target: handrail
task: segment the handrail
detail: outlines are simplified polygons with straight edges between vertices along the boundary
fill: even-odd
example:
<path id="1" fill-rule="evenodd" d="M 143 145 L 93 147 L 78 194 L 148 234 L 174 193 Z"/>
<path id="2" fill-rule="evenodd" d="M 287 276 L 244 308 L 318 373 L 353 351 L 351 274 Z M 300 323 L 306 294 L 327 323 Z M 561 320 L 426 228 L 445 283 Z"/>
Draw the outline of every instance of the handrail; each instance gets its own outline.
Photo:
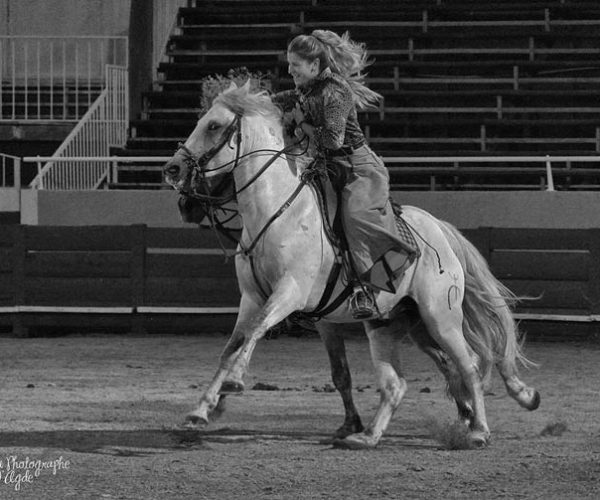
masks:
<path id="1" fill-rule="evenodd" d="M 109 66 L 107 70 L 107 79 L 106 88 L 58 149 L 49 162 L 42 169 L 38 163 L 38 174 L 29 186 L 39 189 L 97 189 L 110 173 L 104 164 L 90 159 L 96 156 L 105 156 L 109 151 L 111 146 L 121 146 L 126 142 L 129 119 L 128 76 L 127 67 Z M 79 169 L 70 158 L 83 154 L 88 159 L 87 169 Z"/>
<path id="2" fill-rule="evenodd" d="M 560 163 L 566 163 L 568 169 L 574 163 L 600 163 L 600 155 L 591 155 L 587 156 L 577 155 L 544 155 L 534 156 L 441 156 L 413 157 L 383 156 L 382 158 L 388 169 L 396 174 L 402 174 L 402 167 L 391 165 L 398 164 L 409 164 L 446 163 L 457 167 L 462 163 L 543 163 L 545 167 L 546 183 L 548 192 L 554 190 L 553 171 L 553 164 Z M 170 160 L 173 156 L 80 156 L 67 158 L 69 162 L 78 163 L 103 162 L 108 165 L 104 168 L 107 183 L 118 184 L 118 163 L 163 163 Z M 29 156 L 22 158 L 23 162 L 32 163 L 37 163 L 40 169 L 43 162 L 51 162 L 59 160 L 65 160 L 65 158 L 52 156 Z M 428 173 L 425 168 L 423 173 Z M 577 173 L 575 168 L 572 173 Z"/>
<path id="3" fill-rule="evenodd" d="M 535 61 L 535 55 L 596 54 L 600 54 L 600 48 L 565 48 L 561 47 L 537 48 L 532 43 L 527 47 L 506 48 L 502 47 L 456 47 L 431 49 L 423 48 L 415 48 L 411 37 L 408 42 L 409 47 L 405 49 L 400 48 L 386 49 L 373 49 L 368 52 L 374 56 L 388 55 L 397 56 L 408 56 L 408 61 L 413 61 L 415 56 L 426 55 L 528 55 L 530 61 Z M 284 53 L 284 49 L 216 49 L 200 48 L 198 49 L 174 49 L 167 52 L 167 56 L 220 56 L 224 55 L 247 56 L 277 56 Z"/>
<path id="4" fill-rule="evenodd" d="M 93 170 L 97 177 L 100 173 L 100 176 L 97 183 L 83 187 L 64 187 L 60 189 L 98 189 L 104 181 L 109 184 L 118 182 L 118 163 L 125 163 L 143 162 L 154 163 L 163 163 L 171 159 L 173 156 L 109 156 L 105 155 L 91 156 L 74 156 L 70 157 L 54 156 L 36 156 L 28 156 L 21 158 L 24 163 L 36 163 L 38 168 L 38 175 L 36 179 L 45 171 L 46 167 L 42 167 L 42 164 L 51 165 L 58 161 L 67 162 L 72 165 L 76 163 L 83 164 L 83 168 L 87 167 Z M 85 172 L 79 172 L 78 177 L 88 177 Z M 38 188 L 38 184 L 34 185 L 35 179 L 30 186 L 33 188 Z M 54 188 L 46 185 L 45 189 L 52 189 Z"/>
<path id="5" fill-rule="evenodd" d="M 531 162 L 531 163 L 551 161 L 552 162 L 580 162 L 584 163 L 593 162 L 600 162 L 600 155 L 552 155 L 500 156 L 485 156 L 480 156 L 381 156 L 385 162 L 398 163 L 473 163 L 477 162 L 484 163 L 496 163 L 500 162 L 513 163 Z M 116 155 L 108 156 L 76 156 L 67 158 L 54 156 L 27 156 L 22 158 L 23 162 L 32 163 L 63 160 L 67 159 L 75 162 L 94 161 L 117 162 L 127 163 L 142 162 L 158 163 L 170 160 L 173 156 L 120 156 Z"/>

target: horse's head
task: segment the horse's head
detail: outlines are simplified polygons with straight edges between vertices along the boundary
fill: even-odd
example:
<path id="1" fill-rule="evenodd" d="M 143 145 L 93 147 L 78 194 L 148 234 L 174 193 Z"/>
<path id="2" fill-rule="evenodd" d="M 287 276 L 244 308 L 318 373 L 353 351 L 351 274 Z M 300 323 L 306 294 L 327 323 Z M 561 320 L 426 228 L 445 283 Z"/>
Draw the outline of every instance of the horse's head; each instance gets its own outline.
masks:
<path id="1" fill-rule="evenodd" d="M 245 153 L 242 143 L 242 137 L 248 138 L 250 131 L 245 129 L 242 135 L 242 125 L 246 116 L 280 116 L 279 112 L 265 92 L 255 94 L 249 93 L 249 83 L 239 88 L 232 82 L 231 86 L 217 97 L 208 112 L 201 117 L 190 136 L 163 168 L 166 182 L 184 194 L 200 194 L 204 196 L 218 195 L 224 179 L 230 177 L 225 175 L 233 171 L 249 152 Z"/>
<path id="2" fill-rule="evenodd" d="M 195 128 L 184 144 L 180 144 L 175 154 L 163 168 L 166 182 L 181 192 L 186 193 L 193 192 L 197 185 L 201 184 L 206 194 L 211 192 L 216 179 L 233 169 L 236 151 L 235 138 L 241 133 L 240 126 L 240 116 L 224 105 L 216 103 L 198 121 Z M 228 92 L 238 89 L 233 82 Z"/>

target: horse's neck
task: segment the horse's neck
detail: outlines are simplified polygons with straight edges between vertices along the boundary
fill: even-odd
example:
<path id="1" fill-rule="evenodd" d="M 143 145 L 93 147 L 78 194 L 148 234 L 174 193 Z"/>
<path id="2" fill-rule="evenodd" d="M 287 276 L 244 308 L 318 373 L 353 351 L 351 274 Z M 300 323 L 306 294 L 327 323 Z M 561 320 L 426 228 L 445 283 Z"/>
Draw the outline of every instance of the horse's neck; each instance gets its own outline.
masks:
<path id="1" fill-rule="evenodd" d="M 281 137 L 273 127 L 256 120 L 253 124 L 253 133 L 248 136 L 244 134 L 245 145 L 243 153 L 246 154 L 252 151 L 269 150 L 269 152 L 258 153 L 249 155 L 235 171 L 235 179 L 237 191 L 242 190 L 238 197 L 238 204 L 246 227 L 263 224 L 277 212 L 292 195 L 299 183 L 299 179 L 286 160 L 285 155 L 281 155 L 261 173 L 261 169 L 275 156 L 276 152 L 283 150 L 285 145 Z M 258 174 L 258 178 L 253 180 Z"/>

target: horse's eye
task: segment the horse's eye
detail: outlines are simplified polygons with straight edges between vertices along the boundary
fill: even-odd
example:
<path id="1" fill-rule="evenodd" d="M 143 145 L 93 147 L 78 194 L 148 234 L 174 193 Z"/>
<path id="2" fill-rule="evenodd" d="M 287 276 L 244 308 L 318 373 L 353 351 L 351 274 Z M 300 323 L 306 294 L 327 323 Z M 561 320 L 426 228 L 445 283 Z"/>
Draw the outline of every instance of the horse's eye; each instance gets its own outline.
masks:
<path id="1" fill-rule="evenodd" d="M 220 124 L 217 122 L 210 122 L 207 127 L 209 131 L 214 131 L 219 129 L 220 128 Z"/>

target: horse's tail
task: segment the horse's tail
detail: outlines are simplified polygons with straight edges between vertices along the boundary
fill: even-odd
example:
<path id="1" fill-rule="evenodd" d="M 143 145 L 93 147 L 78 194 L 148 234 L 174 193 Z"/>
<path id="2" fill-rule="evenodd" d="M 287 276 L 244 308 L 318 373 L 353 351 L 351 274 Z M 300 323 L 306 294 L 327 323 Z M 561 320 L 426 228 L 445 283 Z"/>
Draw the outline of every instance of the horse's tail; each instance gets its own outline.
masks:
<path id="1" fill-rule="evenodd" d="M 465 278 L 465 290 L 463 304 L 463 333 L 467 342 L 479 357 L 479 368 L 483 379 L 487 380 L 494 365 L 500 362 L 517 374 L 517 365 L 530 366 L 534 364 L 525 357 L 521 349 L 520 334 L 512 312 L 513 305 L 519 300 L 517 296 L 497 279 L 491 272 L 485 259 L 472 243 L 467 240 L 454 226 L 441 220 L 440 226 L 463 267 Z"/>

